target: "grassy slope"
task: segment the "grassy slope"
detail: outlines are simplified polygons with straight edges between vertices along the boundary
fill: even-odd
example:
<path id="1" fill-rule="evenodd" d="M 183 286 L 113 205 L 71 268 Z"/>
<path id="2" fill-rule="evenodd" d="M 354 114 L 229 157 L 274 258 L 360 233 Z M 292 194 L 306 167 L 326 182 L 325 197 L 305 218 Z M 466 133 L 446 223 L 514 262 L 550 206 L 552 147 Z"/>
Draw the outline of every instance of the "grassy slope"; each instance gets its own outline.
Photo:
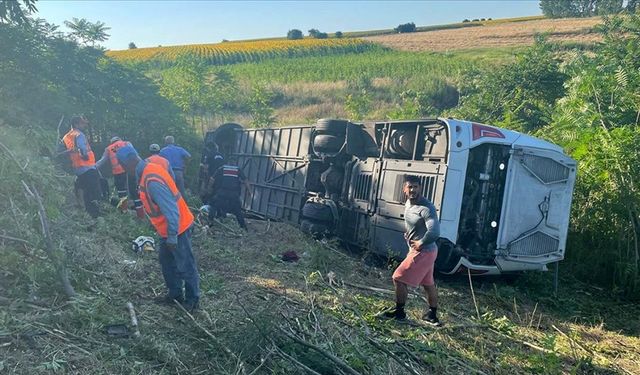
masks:
<path id="1" fill-rule="evenodd" d="M 353 86 L 358 86 L 364 79 L 371 81 L 367 91 L 372 100 L 372 112 L 369 118 L 386 118 L 386 114 L 395 107 L 402 92 L 408 90 L 431 92 L 439 89 L 445 84 L 455 83 L 466 70 L 483 65 L 496 64 L 512 59 L 517 49 L 508 49 L 477 49 L 447 53 L 380 51 L 338 56 L 310 57 L 295 59 L 278 59 L 254 63 L 238 64 L 226 67 L 241 83 L 245 88 L 255 82 L 267 82 L 278 94 L 278 100 L 274 104 L 278 124 L 294 124 L 314 122 L 317 118 L 330 117 L 349 117 L 344 108 L 345 99 L 349 93 L 358 92 Z M 251 119 L 239 116 L 232 120 L 242 123 L 248 123 Z"/>
<path id="2" fill-rule="evenodd" d="M 417 324 L 404 326 L 376 320 L 374 314 L 390 304 L 390 267 L 368 265 L 361 254 L 348 254 L 309 239 L 287 224 L 250 221 L 250 236 L 240 234 L 234 222 L 229 220 L 207 232 L 198 226 L 193 237 L 199 265 L 203 295 L 201 311 L 194 316 L 198 325 L 176 308 L 153 305 L 152 298 L 165 292 L 155 254 L 133 255 L 128 246 L 132 238 L 153 233 L 147 224 L 138 223 L 132 216 L 114 212 L 92 224 L 68 202 L 53 226 L 56 241 L 66 246 L 72 281 L 80 297 L 68 302 L 61 297 L 57 280 L 33 237 L 29 246 L 3 242 L 0 254 L 0 369 L 16 374 L 59 373 L 125 374 L 172 373 L 234 373 L 241 361 L 249 374 L 265 360 L 257 374 L 305 373 L 278 349 L 322 374 L 341 373 L 333 363 L 285 336 L 287 331 L 333 354 L 362 374 L 408 374 L 407 365 L 417 373 L 496 373 L 501 374 L 550 373 L 608 373 L 640 373 L 639 306 L 618 301 L 607 291 L 580 284 L 563 274 L 559 296 L 552 296 L 550 274 L 529 274 L 510 286 L 498 279 L 476 279 L 474 284 L 480 318 L 477 314 L 466 277 L 439 280 L 442 318 L 446 326 L 437 330 Z M 130 301 L 135 305 L 142 335 L 140 339 L 111 338 L 104 334 L 104 325 L 130 322 L 124 305 Z M 28 169 L 45 164 L 15 146 L 25 141 L 22 135 L 2 129 L 3 142 L 12 148 L 20 162 L 31 159 Z M 302 258 L 296 265 L 279 261 L 281 252 L 295 250 Z M 413 297 L 409 304 L 410 317 L 417 321 L 423 305 L 420 299 Z M 44 199 L 58 201 L 57 190 L 46 190 Z M 0 152 L 0 162 L 7 162 L 6 153 Z M 29 213 L 17 200 L 17 209 Z M 377 292 L 359 286 L 381 288 Z"/>

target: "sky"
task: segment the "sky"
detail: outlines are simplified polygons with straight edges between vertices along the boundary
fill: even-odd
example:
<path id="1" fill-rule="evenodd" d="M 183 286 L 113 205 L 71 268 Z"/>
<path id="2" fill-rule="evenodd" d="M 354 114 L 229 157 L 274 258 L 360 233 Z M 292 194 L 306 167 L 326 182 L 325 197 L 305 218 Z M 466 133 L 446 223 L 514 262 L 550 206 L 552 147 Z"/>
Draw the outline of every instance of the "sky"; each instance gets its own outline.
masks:
<path id="1" fill-rule="evenodd" d="M 126 49 L 129 43 L 133 42 L 139 47 L 146 47 L 219 42 L 224 39 L 235 40 L 285 36 L 289 29 L 300 29 L 306 34 L 309 29 L 314 28 L 323 32 L 372 30 L 393 28 L 402 23 L 414 22 L 418 26 L 432 25 L 459 22 L 466 18 L 501 18 L 537 15 L 541 14 L 538 0 L 512 0 L 384 1 L 184 1 L 167 0 L 119 1 L 41 0 L 36 3 L 38 10 L 37 17 L 43 18 L 52 23 L 63 26 L 64 21 L 73 18 L 85 18 L 91 22 L 102 21 L 109 27 L 110 39 L 101 45 L 109 49 Z"/>

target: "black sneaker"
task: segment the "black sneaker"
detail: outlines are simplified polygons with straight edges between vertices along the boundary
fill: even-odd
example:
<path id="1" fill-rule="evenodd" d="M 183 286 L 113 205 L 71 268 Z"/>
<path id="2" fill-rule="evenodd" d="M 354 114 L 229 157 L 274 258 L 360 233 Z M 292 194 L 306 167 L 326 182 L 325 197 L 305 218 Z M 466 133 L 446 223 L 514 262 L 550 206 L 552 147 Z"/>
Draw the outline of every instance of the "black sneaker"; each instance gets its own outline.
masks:
<path id="1" fill-rule="evenodd" d="M 436 314 L 433 310 L 429 310 L 428 312 L 423 315 L 422 320 L 426 322 L 426 323 L 435 327 L 439 327 L 442 325 L 438 318 Z"/>
<path id="2" fill-rule="evenodd" d="M 377 316 L 384 319 L 393 319 L 399 322 L 406 322 L 407 320 L 407 316 L 405 311 L 403 310 L 397 310 L 396 308 L 393 308 L 380 312 Z"/>
<path id="3" fill-rule="evenodd" d="M 175 301 L 176 301 L 182 305 L 184 304 L 184 300 L 181 296 L 176 298 L 172 297 L 167 294 L 168 295 L 160 296 L 154 298 L 154 302 L 158 304 L 175 306 Z"/>

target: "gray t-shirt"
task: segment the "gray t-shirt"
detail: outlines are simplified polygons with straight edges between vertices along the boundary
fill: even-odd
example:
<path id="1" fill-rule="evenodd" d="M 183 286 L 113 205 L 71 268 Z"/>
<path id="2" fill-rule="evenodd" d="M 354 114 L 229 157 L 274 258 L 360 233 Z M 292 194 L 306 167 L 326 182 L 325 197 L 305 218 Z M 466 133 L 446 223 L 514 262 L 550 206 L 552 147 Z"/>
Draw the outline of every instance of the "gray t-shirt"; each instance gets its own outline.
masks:
<path id="1" fill-rule="evenodd" d="M 406 230 L 405 237 L 408 243 L 411 240 L 419 240 L 423 250 L 429 250 L 436 246 L 435 241 L 440 237 L 440 228 L 435 205 L 424 197 L 421 197 L 418 201 L 413 204 L 408 200 L 406 200 L 404 217 Z"/>

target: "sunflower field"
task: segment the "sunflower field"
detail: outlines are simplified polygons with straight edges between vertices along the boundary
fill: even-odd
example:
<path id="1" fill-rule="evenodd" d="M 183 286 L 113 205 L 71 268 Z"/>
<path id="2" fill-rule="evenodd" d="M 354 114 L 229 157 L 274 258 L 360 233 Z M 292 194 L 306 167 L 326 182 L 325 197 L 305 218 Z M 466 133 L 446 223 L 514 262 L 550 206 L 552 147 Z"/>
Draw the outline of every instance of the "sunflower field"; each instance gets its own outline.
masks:
<path id="1" fill-rule="evenodd" d="M 173 63 L 181 56 L 188 55 L 197 56 L 203 59 L 210 65 L 225 65 L 246 62 L 255 62 L 273 58 L 315 56 L 355 53 L 359 53 L 382 48 L 378 45 L 361 39 L 353 38 L 346 39 L 305 39 L 299 40 L 271 39 L 248 41 L 226 42 L 211 44 L 199 44 L 161 47 L 141 48 L 113 51 L 107 51 L 106 55 L 122 62 L 149 64 L 160 66 L 167 66 Z"/>

